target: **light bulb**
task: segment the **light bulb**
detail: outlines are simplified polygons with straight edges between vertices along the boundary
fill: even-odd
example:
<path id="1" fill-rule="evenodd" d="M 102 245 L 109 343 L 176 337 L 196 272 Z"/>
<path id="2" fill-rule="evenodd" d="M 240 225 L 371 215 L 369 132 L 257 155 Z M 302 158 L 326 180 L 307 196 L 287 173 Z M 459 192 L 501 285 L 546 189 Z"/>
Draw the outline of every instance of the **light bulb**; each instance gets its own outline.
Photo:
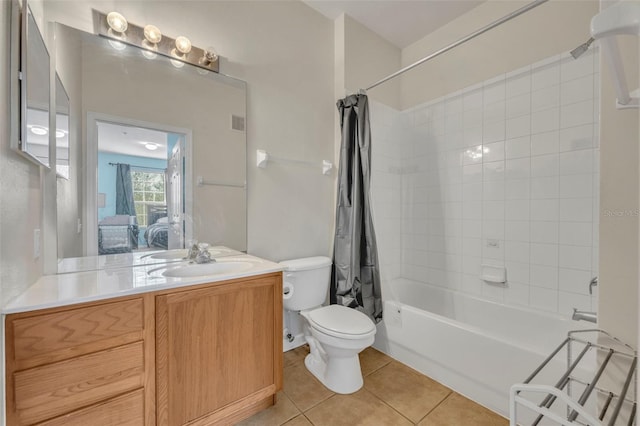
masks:
<path id="1" fill-rule="evenodd" d="M 107 16 L 107 22 L 110 28 L 115 32 L 122 33 L 126 31 L 128 26 L 127 20 L 124 17 L 124 16 L 117 12 L 110 12 Z"/>
<path id="2" fill-rule="evenodd" d="M 180 52 L 184 54 L 186 54 L 190 52 L 192 47 L 190 40 L 186 37 L 182 36 L 178 36 L 175 41 L 176 49 Z"/>
<path id="3" fill-rule="evenodd" d="M 203 55 L 199 60 L 199 64 L 204 66 L 208 66 L 212 63 L 216 61 L 218 58 L 218 56 L 213 47 L 207 47 Z"/>
<path id="4" fill-rule="evenodd" d="M 158 28 L 156 26 L 149 24 L 144 27 L 144 36 L 146 40 L 148 40 L 149 43 L 156 44 L 160 42 L 162 38 L 162 34 Z"/>
<path id="5" fill-rule="evenodd" d="M 47 134 L 48 132 L 49 131 L 45 128 L 40 126 L 31 126 L 30 129 L 31 132 L 36 135 L 42 136 Z"/>
<path id="6" fill-rule="evenodd" d="M 113 40 L 108 40 L 108 42 L 115 50 L 119 50 L 120 51 L 126 49 L 126 44 L 119 41 Z"/>

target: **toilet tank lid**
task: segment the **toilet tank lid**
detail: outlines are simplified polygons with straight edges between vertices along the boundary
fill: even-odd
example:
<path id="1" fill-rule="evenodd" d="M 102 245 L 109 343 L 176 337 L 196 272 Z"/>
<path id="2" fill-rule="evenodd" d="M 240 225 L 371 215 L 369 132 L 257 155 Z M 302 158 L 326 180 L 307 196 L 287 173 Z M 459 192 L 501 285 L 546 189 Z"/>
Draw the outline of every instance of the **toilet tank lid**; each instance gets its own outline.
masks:
<path id="1" fill-rule="evenodd" d="M 324 256 L 318 256 L 314 257 L 310 257 L 290 260 L 279 262 L 284 268 L 285 271 L 299 271 L 317 269 L 326 267 L 331 265 L 333 261 L 329 258 Z"/>

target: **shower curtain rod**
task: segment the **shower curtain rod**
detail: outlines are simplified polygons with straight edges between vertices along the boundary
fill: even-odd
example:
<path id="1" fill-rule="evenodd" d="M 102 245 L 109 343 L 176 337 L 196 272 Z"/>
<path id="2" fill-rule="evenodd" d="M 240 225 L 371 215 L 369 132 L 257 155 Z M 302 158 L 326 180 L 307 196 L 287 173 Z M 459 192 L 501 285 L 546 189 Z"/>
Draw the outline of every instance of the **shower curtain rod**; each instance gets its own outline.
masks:
<path id="1" fill-rule="evenodd" d="M 382 79 L 376 82 L 363 90 L 367 91 L 380 85 L 424 63 L 482 34 L 528 11 L 548 1 L 549 0 L 536 0 L 521 8 L 499 19 L 476 31 L 441 49 L 417 61 Z"/>
<path id="2" fill-rule="evenodd" d="M 125 163 L 117 163 L 109 162 L 108 164 L 112 166 L 122 165 L 126 165 L 139 169 L 159 170 L 166 171 L 166 168 L 149 167 L 143 166 L 138 166 Z"/>

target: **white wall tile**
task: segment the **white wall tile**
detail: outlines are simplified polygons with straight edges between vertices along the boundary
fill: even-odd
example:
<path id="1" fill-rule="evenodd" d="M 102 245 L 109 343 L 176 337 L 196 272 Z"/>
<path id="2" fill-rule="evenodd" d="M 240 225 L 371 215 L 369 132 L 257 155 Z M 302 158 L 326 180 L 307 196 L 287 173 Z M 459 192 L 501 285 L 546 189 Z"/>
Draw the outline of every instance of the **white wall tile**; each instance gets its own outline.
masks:
<path id="1" fill-rule="evenodd" d="M 491 283 L 487 282 L 482 282 L 482 296 L 488 300 L 499 302 L 504 302 L 505 293 L 505 289 L 502 284 Z"/>
<path id="2" fill-rule="evenodd" d="M 536 156 L 548 154 L 558 153 L 560 144 L 559 139 L 559 131 L 552 131 L 550 132 L 540 133 L 531 136 L 531 155 Z"/>
<path id="3" fill-rule="evenodd" d="M 520 199 L 516 200 L 505 200 L 505 217 L 507 221 L 528 221 L 530 217 L 530 200 L 526 199 Z"/>
<path id="4" fill-rule="evenodd" d="M 505 166 L 506 168 L 505 172 L 505 176 L 507 180 L 512 179 L 528 179 L 531 174 L 531 161 L 530 157 L 523 157 L 525 158 L 510 159 L 506 160 Z"/>
<path id="5" fill-rule="evenodd" d="M 505 144 L 504 140 L 499 142 L 491 143 L 483 145 L 483 161 L 488 162 L 504 160 L 505 154 Z"/>
<path id="6" fill-rule="evenodd" d="M 481 87 L 477 89 L 468 91 L 463 96 L 463 107 L 464 111 L 474 109 L 478 109 L 482 108 L 483 104 L 483 92 Z"/>
<path id="7" fill-rule="evenodd" d="M 560 176 L 559 194 L 560 198 L 592 198 L 594 194 L 593 181 L 593 174 L 577 174 L 575 175 Z"/>
<path id="8" fill-rule="evenodd" d="M 505 182 L 505 200 L 530 199 L 530 179 L 509 179 L 509 171 L 507 168 L 507 179 Z"/>
<path id="9" fill-rule="evenodd" d="M 533 91 L 540 89 L 560 84 L 560 67 L 556 57 L 549 60 L 545 59 L 546 65 L 539 65 L 535 64 L 532 66 L 531 87 Z"/>
<path id="10" fill-rule="evenodd" d="M 462 238 L 462 255 L 469 257 L 481 257 L 482 253 L 482 240 L 479 238 Z"/>
<path id="11" fill-rule="evenodd" d="M 504 179 L 505 173 L 505 161 L 496 161 L 494 162 L 483 163 L 483 180 L 487 181 L 490 180 L 495 180 Z"/>
<path id="12" fill-rule="evenodd" d="M 504 75 L 500 81 L 494 83 L 490 81 L 488 85 L 485 85 L 483 95 L 483 102 L 485 106 L 492 104 L 499 101 L 504 101 L 505 97 L 505 88 Z M 498 76 L 495 80 L 500 78 Z"/>
<path id="13" fill-rule="evenodd" d="M 559 176 L 551 176 L 549 177 L 536 177 L 531 179 L 531 199 L 539 199 L 558 198 L 559 192 Z"/>
<path id="14" fill-rule="evenodd" d="M 558 294 L 557 290 L 553 290 L 545 288 L 537 287 L 530 287 L 530 307 L 538 309 L 545 311 L 553 312 L 557 312 L 558 308 Z"/>
<path id="15" fill-rule="evenodd" d="M 511 221 L 507 220 L 505 223 L 505 238 L 507 241 L 530 242 L 530 222 L 527 220 L 515 221 Z M 526 262 L 530 261 L 529 260 L 529 255 L 527 250 Z"/>
<path id="16" fill-rule="evenodd" d="M 463 114 L 463 129 L 477 128 L 481 128 L 483 121 L 483 110 L 479 108 L 473 109 L 465 110 Z"/>
<path id="17" fill-rule="evenodd" d="M 531 177 L 537 177 L 558 176 L 559 172 L 559 154 L 549 154 L 547 155 L 537 156 L 531 158 Z"/>
<path id="18" fill-rule="evenodd" d="M 560 266 L 563 268 L 591 271 L 591 247 L 570 246 L 560 245 Z"/>
<path id="19" fill-rule="evenodd" d="M 552 108 L 532 113 L 531 118 L 531 131 L 533 134 L 547 132 L 559 129 L 560 125 L 560 117 L 558 108 Z"/>
<path id="20" fill-rule="evenodd" d="M 482 289 L 481 285 L 482 283 L 478 275 L 464 274 L 462 276 L 461 290 L 467 294 L 476 295 L 481 295 Z"/>
<path id="21" fill-rule="evenodd" d="M 530 259 L 530 245 L 528 242 L 516 241 L 510 241 L 506 240 L 505 243 L 505 249 L 504 256 L 505 260 L 510 262 L 514 262 L 520 265 L 527 265 L 527 272 Z M 528 276 L 525 281 L 525 277 L 521 275 L 515 275 L 520 277 L 515 281 L 521 282 L 529 282 Z M 522 269 L 519 271 L 522 272 Z"/>
<path id="22" fill-rule="evenodd" d="M 505 138 L 505 121 L 503 120 L 483 124 L 483 144 L 499 141 L 503 141 Z"/>
<path id="23" fill-rule="evenodd" d="M 594 78 L 593 73 L 585 76 L 561 83 L 561 101 L 562 105 L 565 105 L 583 101 L 594 99 Z"/>
<path id="24" fill-rule="evenodd" d="M 592 226 L 591 222 L 559 222 L 559 243 L 565 245 L 573 245 L 590 247 L 592 244 Z"/>
<path id="25" fill-rule="evenodd" d="M 484 200 L 495 201 L 503 201 L 505 198 L 505 180 L 492 180 L 490 181 L 484 181 L 483 183 L 482 196 Z"/>
<path id="26" fill-rule="evenodd" d="M 506 126 L 505 137 L 508 139 L 512 139 L 530 135 L 531 129 L 531 117 L 528 115 L 522 115 L 522 116 L 506 119 Z"/>
<path id="27" fill-rule="evenodd" d="M 530 269 L 530 283 L 532 286 L 550 289 L 558 290 L 558 270 L 557 266 L 548 266 L 531 264 Z"/>
<path id="28" fill-rule="evenodd" d="M 592 148 L 595 146 L 594 139 L 594 128 L 593 124 L 587 124 L 587 125 L 572 127 L 561 130 L 559 139 L 560 141 L 559 145 L 560 151 L 572 151 Z"/>
<path id="29" fill-rule="evenodd" d="M 561 291 L 587 295 L 589 294 L 589 283 L 592 277 L 590 271 L 571 269 L 561 267 L 559 270 L 559 288 Z"/>
<path id="30" fill-rule="evenodd" d="M 569 318 L 572 316 L 574 308 L 580 310 L 588 311 L 589 312 L 593 311 L 591 304 L 591 300 L 589 296 L 574 294 L 576 293 L 568 293 L 560 290 L 559 295 L 559 307 L 558 311 L 560 314 Z"/>
<path id="31" fill-rule="evenodd" d="M 471 165 L 464 165 L 462 169 L 463 183 L 473 183 L 477 182 L 482 181 L 483 171 L 483 164 L 473 164 Z"/>
<path id="32" fill-rule="evenodd" d="M 476 127 L 465 127 L 463 132 L 463 136 L 464 146 L 468 147 L 473 146 L 481 145 L 483 141 L 482 138 L 483 134 L 483 130 L 481 125 Z"/>
<path id="33" fill-rule="evenodd" d="M 562 106 L 560 114 L 561 119 L 560 123 L 560 127 L 564 129 L 565 128 L 594 123 L 594 101 L 591 99 L 589 100 Z"/>
<path id="34" fill-rule="evenodd" d="M 530 67 L 526 67 L 526 69 L 521 69 L 514 72 L 506 74 L 506 97 L 507 99 L 515 97 L 530 92 L 531 88 L 531 76 Z"/>
<path id="35" fill-rule="evenodd" d="M 504 301 L 509 304 L 527 306 L 529 303 L 529 285 L 516 282 L 509 282 L 507 286 L 504 290 Z"/>
<path id="36" fill-rule="evenodd" d="M 590 198 L 577 198 L 573 199 L 559 199 L 559 220 L 567 222 L 592 222 L 593 206 L 593 200 Z"/>
<path id="37" fill-rule="evenodd" d="M 559 263 L 558 255 L 559 249 L 557 244 L 553 244 L 531 243 L 530 246 L 531 254 L 530 259 L 531 263 L 537 265 L 550 266 L 557 267 Z"/>
<path id="38" fill-rule="evenodd" d="M 590 49 L 577 59 L 567 55 L 563 59 L 561 63 L 561 81 L 565 82 L 585 76 L 594 72 L 594 60 L 595 58 L 594 49 Z"/>
<path id="39" fill-rule="evenodd" d="M 560 103 L 560 88 L 559 84 L 554 86 L 547 87 L 540 89 L 534 90 L 531 94 L 531 108 L 532 112 L 537 112 L 548 109 L 553 108 L 559 107 Z"/>
<path id="40" fill-rule="evenodd" d="M 505 154 L 507 159 L 519 158 L 524 157 L 529 157 L 531 153 L 530 146 L 530 136 L 525 136 L 517 138 L 511 139 L 507 139 L 505 143 Z"/>
<path id="41" fill-rule="evenodd" d="M 486 240 L 487 239 L 504 240 L 505 232 L 505 224 L 504 220 L 482 220 L 482 238 Z"/>
<path id="42" fill-rule="evenodd" d="M 559 173 L 562 175 L 583 174 L 593 170 L 594 165 L 593 154 L 594 150 L 589 149 L 583 150 L 560 153 L 559 158 L 559 167 L 560 165 Z"/>
<path id="43" fill-rule="evenodd" d="M 483 220 L 496 221 L 500 221 L 504 222 L 505 216 L 505 202 L 502 200 L 498 201 L 494 201 L 486 199 L 483 202 Z"/>
<path id="44" fill-rule="evenodd" d="M 555 199 L 542 199 L 538 200 L 531 200 L 531 220 L 540 221 L 555 221 L 559 220 L 559 200 Z"/>
<path id="45" fill-rule="evenodd" d="M 531 229 L 531 242 L 536 243 L 557 244 L 559 239 L 559 226 L 558 222 L 552 222 L 532 221 L 530 225 Z"/>
<path id="46" fill-rule="evenodd" d="M 508 97 L 506 100 L 505 109 L 506 119 L 518 117 L 526 115 L 527 117 L 531 112 L 531 94 L 527 92 L 513 97 Z"/>

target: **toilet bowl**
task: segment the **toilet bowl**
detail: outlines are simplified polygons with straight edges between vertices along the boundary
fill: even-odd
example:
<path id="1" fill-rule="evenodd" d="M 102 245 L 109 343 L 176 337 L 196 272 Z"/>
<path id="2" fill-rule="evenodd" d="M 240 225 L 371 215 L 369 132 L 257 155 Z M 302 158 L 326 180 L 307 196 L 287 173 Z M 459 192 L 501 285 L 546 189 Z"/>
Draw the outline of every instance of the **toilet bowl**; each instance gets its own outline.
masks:
<path id="1" fill-rule="evenodd" d="M 325 300 L 328 289 L 331 266 L 331 259 L 324 257 L 314 257 L 281 262 L 285 269 L 283 291 L 283 299 L 285 310 L 298 311 L 305 321 L 305 338 L 310 347 L 310 353 L 305 359 L 305 366 L 318 380 L 331 390 L 337 393 L 346 394 L 355 392 L 362 387 L 363 381 L 358 354 L 373 344 L 376 331 L 376 327 L 372 320 L 362 312 L 339 305 L 320 306 Z"/>

